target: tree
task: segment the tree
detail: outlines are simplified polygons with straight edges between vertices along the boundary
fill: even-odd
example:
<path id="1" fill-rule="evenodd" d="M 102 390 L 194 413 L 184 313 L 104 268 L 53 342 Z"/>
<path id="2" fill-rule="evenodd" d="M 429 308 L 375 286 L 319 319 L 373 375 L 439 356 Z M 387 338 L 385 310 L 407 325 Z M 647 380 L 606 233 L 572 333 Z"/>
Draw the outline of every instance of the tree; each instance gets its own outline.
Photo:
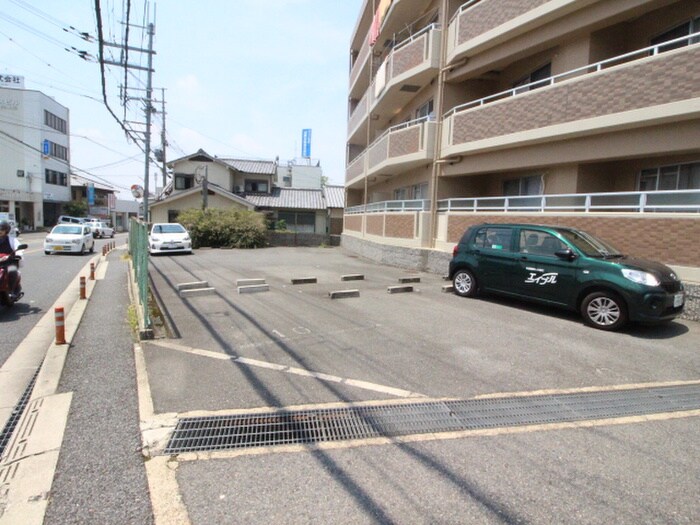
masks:
<path id="1" fill-rule="evenodd" d="M 87 215 L 88 210 L 88 206 L 86 200 L 75 200 L 67 203 L 62 206 L 64 214 L 77 217 L 82 217 Z"/>

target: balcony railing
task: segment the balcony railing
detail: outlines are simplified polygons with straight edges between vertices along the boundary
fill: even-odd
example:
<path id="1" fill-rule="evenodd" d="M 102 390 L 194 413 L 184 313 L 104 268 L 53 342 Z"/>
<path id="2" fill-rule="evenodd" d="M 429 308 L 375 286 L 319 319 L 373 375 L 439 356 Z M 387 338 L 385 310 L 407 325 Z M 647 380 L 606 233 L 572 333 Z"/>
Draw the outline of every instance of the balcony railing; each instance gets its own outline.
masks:
<path id="1" fill-rule="evenodd" d="M 700 188 L 689 190 L 677 190 L 642 192 L 623 192 L 576 194 L 561 194 L 522 196 L 509 196 L 443 199 L 438 201 L 437 211 L 442 212 L 626 212 L 649 213 L 700 213 Z M 419 211 L 431 211 L 430 200 L 390 200 L 345 208 L 345 214 Z"/>
<path id="2" fill-rule="evenodd" d="M 700 41 L 700 31 L 692 34 L 651 46 L 578 68 L 544 79 L 520 86 L 459 105 L 447 112 L 444 117 L 447 118 L 455 113 L 468 109 L 480 106 L 499 100 L 515 96 L 539 88 L 552 85 L 565 80 L 587 74 L 601 71 L 602 69 L 652 55 L 658 55 L 663 49 L 676 44 L 691 45 Z"/>
<path id="3" fill-rule="evenodd" d="M 391 212 L 403 212 L 430 211 L 430 200 L 391 200 L 350 207 L 345 209 L 344 214 L 351 214 L 376 213 Z"/>
<path id="4" fill-rule="evenodd" d="M 443 199 L 438 201 L 438 211 L 447 212 L 457 211 L 480 212 L 608 212 L 627 212 L 650 213 L 666 212 L 673 213 L 700 213 L 700 189 L 686 190 L 642 192 L 626 192 L 579 194 L 566 194 L 523 196 L 511 196 Z"/>

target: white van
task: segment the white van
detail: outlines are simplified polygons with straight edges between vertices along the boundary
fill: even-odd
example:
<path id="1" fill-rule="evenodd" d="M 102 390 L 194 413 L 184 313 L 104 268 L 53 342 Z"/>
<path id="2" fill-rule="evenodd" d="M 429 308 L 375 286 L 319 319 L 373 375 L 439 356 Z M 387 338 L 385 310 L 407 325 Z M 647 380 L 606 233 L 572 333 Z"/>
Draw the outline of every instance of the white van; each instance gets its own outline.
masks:
<path id="1" fill-rule="evenodd" d="M 83 218 L 74 217 L 62 215 L 58 218 L 57 224 L 67 223 L 72 224 L 83 224 L 86 220 Z"/>

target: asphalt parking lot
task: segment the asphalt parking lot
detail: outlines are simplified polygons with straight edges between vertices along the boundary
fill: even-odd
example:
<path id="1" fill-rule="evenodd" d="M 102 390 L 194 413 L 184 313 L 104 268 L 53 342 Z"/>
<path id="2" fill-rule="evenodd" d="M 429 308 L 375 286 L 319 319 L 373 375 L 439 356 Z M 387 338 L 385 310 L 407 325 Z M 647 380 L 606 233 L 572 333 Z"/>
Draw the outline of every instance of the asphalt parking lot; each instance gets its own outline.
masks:
<path id="1" fill-rule="evenodd" d="M 682 320 L 661 327 L 631 326 L 615 334 L 586 327 L 578 315 L 495 298 L 464 299 L 442 290 L 446 283 L 439 275 L 411 272 L 363 260 L 340 248 L 271 248 L 259 250 L 196 250 L 194 255 L 151 257 L 151 277 L 174 332 L 141 343 L 136 355 L 140 370 L 141 423 L 152 460 L 147 462 L 154 512 L 170 522 L 213 523 L 269 522 L 406 523 L 632 523 L 647 522 L 692 523 L 700 519 L 696 498 L 698 410 L 559 425 L 532 425 L 464 433 L 439 433 L 385 440 L 369 439 L 325 444 L 163 454 L 178 420 L 264 414 L 307 409 L 463 400 L 564 392 L 612 391 L 681 383 L 696 388 L 700 372 L 700 324 Z M 260 292 L 242 293 L 237 286 L 250 278 L 266 284 Z M 413 292 L 388 293 L 403 278 L 412 278 Z M 194 281 L 202 291 L 182 298 L 177 287 Z M 355 297 L 331 299 L 331 291 L 357 290 Z M 315 283 L 291 284 L 298 278 L 316 278 Z M 364 275 L 362 280 L 342 281 L 348 275 Z"/>
<path id="2" fill-rule="evenodd" d="M 447 283 L 439 275 L 410 272 L 362 260 L 339 248 L 273 248 L 261 250 L 198 250 L 194 256 L 152 257 L 154 282 L 172 320 L 181 345 L 349 378 L 432 397 L 467 397 L 490 393 L 696 379 L 700 375 L 699 324 L 682 320 L 658 327 L 633 325 L 618 333 L 606 333 L 586 327 L 576 314 L 495 298 L 464 299 L 441 289 Z M 182 366 L 196 369 L 219 384 L 230 385 L 231 391 L 218 400 L 208 392 L 203 397 L 188 395 L 187 407 L 177 407 L 177 398 L 159 398 L 166 410 L 229 408 L 232 392 L 236 392 L 237 408 L 377 398 L 383 393 L 286 377 L 283 386 L 262 387 L 258 380 L 235 371 L 184 352 L 168 352 Z M 176 285 L 205 280 L 213 291 L 207 295 L 179 298 Z M 236 282 L 242 279 L 264 279 L 270 291 L 239 293 Z M 388 293 L 404 277 L 420 278 L 410 293 Z M 357 290 L 360 296 L 331 300 L 330 291 Z M 293 278 L 316 277 L 316 284 L 291 284 Z M 202 381 L 188 374 L 193 395 Z M 345 275 L 363 275 L 364 280 L 340 281 Z M 231 382 L 220 376 L 231 374 L 237 377 Z M 204 367 L 191 367 L 193 358 Z M 271 373 L 260 368 L 255 376 Z"/>

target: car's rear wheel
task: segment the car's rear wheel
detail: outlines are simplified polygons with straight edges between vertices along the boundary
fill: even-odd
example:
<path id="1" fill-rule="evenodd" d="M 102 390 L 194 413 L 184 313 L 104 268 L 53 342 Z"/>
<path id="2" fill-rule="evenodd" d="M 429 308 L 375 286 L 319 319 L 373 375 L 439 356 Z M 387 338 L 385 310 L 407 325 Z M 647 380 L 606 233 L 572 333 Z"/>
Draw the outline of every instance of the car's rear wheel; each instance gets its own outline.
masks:
<path id="1" fill-rule="evenodd" d="M 472 297 L 476 295 L 477 287 L 477 282 L 472 272 L 466 269 L 460 269 L 454 274 L 453 281 L 454 290 L 457 295 L 464 297 Z"/>
<path id="2" fill-rule="evenodd" d="M 627 309 L 625 304 L 621 297 L 613 292 L 604 291 L 600 291 L 589 294 L 583 301 L 581 305 L 581 313 L 586 324 L 598 329 L 611 331 L 618 329 L 627 322 Z"/>

